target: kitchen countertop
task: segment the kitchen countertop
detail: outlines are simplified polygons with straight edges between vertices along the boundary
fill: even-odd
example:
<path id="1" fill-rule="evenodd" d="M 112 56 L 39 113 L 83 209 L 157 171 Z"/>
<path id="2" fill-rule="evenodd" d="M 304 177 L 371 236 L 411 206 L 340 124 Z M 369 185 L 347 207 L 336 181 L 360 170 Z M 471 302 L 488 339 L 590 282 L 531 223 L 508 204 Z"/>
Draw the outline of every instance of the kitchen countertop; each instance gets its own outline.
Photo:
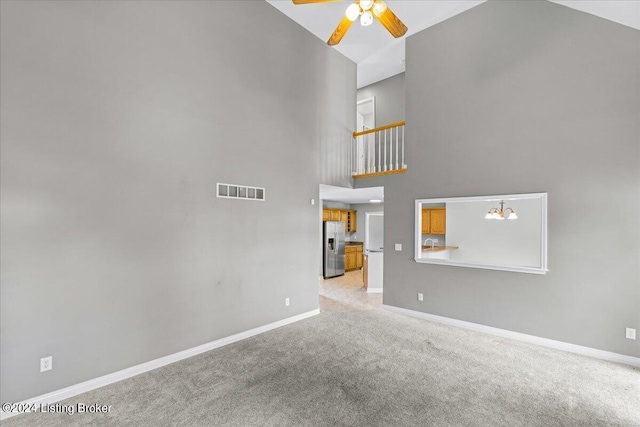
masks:
<path id="1" fill-rule="evenodd" d="M 431 246 L 422 246 L 422 252 L 437 252 L 446 250 L 459 249 L 459 247 L 455 246 L 434 246 L 432 249 Z"/>

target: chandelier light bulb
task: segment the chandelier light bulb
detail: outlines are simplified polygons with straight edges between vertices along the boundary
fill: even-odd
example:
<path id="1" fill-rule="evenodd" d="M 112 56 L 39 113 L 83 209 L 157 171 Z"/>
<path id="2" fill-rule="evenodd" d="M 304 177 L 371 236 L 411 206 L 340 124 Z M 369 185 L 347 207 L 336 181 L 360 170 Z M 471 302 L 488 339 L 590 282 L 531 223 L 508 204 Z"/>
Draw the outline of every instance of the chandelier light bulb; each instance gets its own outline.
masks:
<path id="1" fill-rule="evenodd" d="M 362 26 L 368 26 L 372 24 L 373 20 L 373 16 L 371 12 L 372 11 L 367 10 L 362 13 L 362 14 L 360 18 L 360 22 Z"/>
<path id="2" fill-rule="evenodd" d="M 360 14 L 360 6 L 356 3 L 352 3 L 346 10 L 345 15 L 349 20 L 353 22 L 357 19 Z"/>

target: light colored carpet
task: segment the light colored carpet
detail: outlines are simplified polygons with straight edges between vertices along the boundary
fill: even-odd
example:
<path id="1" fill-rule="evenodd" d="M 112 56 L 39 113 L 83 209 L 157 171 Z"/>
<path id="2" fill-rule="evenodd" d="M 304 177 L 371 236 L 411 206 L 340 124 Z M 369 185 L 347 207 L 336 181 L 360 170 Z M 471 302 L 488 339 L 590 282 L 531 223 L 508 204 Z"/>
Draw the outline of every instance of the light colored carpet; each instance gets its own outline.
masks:
<path id="1" fill-rule="evenodd" d="M 66 426 L 89 425 L 147 426 L 334 426 L 414 426 L 418 425 L 451 426 L 565 426 L 640 425 L 640 370 L 625 366 L 413 318 L 379 309 L 365 311 L 325 313 L 67 400 L 63 404 L 94 403 L 113 405 L 112 413 L 101 415 L 24 414 L 3 422 L 3 426 Z"/>

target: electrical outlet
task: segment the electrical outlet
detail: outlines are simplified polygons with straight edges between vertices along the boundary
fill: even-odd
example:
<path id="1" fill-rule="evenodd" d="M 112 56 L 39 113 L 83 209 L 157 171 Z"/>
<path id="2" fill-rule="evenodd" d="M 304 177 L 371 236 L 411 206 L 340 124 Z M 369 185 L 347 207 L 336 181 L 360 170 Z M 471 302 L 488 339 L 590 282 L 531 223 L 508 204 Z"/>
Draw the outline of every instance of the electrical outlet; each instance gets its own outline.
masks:
<path id="1" fill-rule="evenodd" d="M 41 358 L 40 361 L 40 372 L 44 372 L 47 371 L 52 370 L 52 356 L 48 356 L 50 357 Z"/>
<path id="2" fill-rule="evenodd" d="M 313 198 L 310 199 L 310 204 L 313 205 L 315 205 L 315 199 Z"/>
<path id="3" fill-rule="evenodd" d="M 285 301 L 285 306 L 289 306 L 290 304 L 290 298 L 286 298 Z"/>
<path id="4" fill-rule="evenodd" d="M 423 293 L 418 293 L 417 296 L 418 301 L 422 301 L 424 300 Z"/>
<path id="5" fill-rule="evenodd" d="M 402 244 L 398 243 L 396 243 L 395 246 L 395 251 L 402 251 Z"/>
<path id="6" fill-rule="evenodd" d="M 626 338 L 628 339 L 635 340 L 636 338 L 636 329 L 632 328 L 626 328 Z"/>
<path id="7" fill-rule="evenodd" d="M 433 241 L 434 243 L 438 243 L 438 239 L 436 238 L 434 238 Z"/>

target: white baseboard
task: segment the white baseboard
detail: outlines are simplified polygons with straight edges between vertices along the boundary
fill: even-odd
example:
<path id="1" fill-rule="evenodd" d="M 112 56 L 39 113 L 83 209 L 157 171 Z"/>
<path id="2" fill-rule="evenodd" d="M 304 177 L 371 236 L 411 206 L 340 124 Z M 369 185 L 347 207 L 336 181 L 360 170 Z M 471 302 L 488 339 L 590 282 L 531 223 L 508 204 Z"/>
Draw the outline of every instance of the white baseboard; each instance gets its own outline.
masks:
<path id="1" fill-rule="evenodd" d="M 640 367 L 640 358 L 582 346 L 507 330 L 492 327 L 474 323 L 416 311 L 388 305 L 382 305 L 382 308 L 394 312 L 440 323 L 459 327 L 476 331 L 521 341 L 569 352 L 633 366 Z"/>
<path id="2" fill-rule="evenodd" d="M 382 294 L 383 292 L 383 288 L 367 288 L 367 293 L 376 294 Z"/>
<path id="3" fill-rule="evenodd" d="M 38 406 L 44 404 L 50 404 L 120 381 L 161 367 L 235 342 L 308 318 L 319 314 L 321 310 L 317 309 L 246 331 L 163 357 L 103 376 L 20 402 L 24 406 Z M 18 412 L 6 412 L 0 409 L 0 421 L 19 414 Z"/>

